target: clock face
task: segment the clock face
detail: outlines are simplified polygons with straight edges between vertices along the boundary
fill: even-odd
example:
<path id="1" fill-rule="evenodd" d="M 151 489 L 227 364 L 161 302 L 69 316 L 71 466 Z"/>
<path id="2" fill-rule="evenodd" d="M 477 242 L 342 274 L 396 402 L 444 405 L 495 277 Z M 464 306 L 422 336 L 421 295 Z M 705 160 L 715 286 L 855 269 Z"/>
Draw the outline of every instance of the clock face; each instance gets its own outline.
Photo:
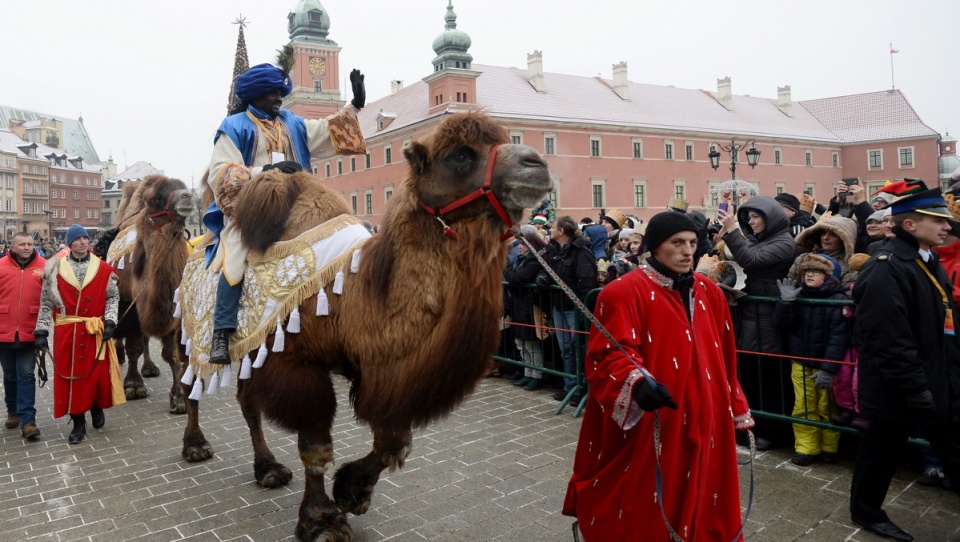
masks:
<path id="1" fill-rule="evenodd" d="M 325 72 L 325 62 L 322 58 L 314 57 L 309 60 L 309 69 L 312 75 L 323 75 Z"/>

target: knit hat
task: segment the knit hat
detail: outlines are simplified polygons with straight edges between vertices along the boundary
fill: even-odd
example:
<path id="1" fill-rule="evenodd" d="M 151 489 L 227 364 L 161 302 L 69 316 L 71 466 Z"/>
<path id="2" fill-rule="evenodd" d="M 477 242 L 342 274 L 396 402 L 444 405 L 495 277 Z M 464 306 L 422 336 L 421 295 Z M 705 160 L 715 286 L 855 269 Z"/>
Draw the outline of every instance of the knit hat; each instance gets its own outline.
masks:
<path id="1" fill-rule="evenodd" d="M 626 219 L 626 214 L 618 209 L 612 209 L 602 216 L 601 219 L 610 222 L 614 229 L 621 229 L 623 226 Z"/>
<path id="2" fill-rule="evenodd" d="M 781 206 L 794 212 L 799 214 L 801 210 L 800 200 L 794 195 L 786 193 L 776 194 L 774 198 Z"/>
<path id="3" fill-rule="evenodd" d="M 885 215 L 884 210 L 879 210 L 869 215 L 866 221 L 868 224 L 871 220 L 883 223 L 882 222 Z"/>
<path id="4" fill-rule="evenodd" d="M 83 227 L 78 224 L 73 224 L 68 228 L 66 235 L 66 245 L 69 246 L 77 239 L 81 237 L 85 237 L 89 238 L 89 234 L 87 232 Z"/>
<path id="5" fill-rule="evenodd" d="M 630 228 L 624 228 L 622 229 L 621 229 L 619 234 L 618 239 L 623 240 L 621 239 L 629 238 L 631 234 L 635 233 L 635 230 Z"/>
<path id="6" fill-rule="evenodd" d="M 648 249 L 652 252 L 662 243 L 675 234 L 682 231 L 690 231 L 697 234 L 697 225 L 685 214 L 678 213 L 673 211 L 667 211 L 656 214 L 647 224 L 645 239 Z"/>
<path id="7" fill-rule="evenodd" d="M 894 199 L 894 195 L 884 192 L 879 192 L 878 194 L 877 192 L 871 201 L 872 204 L 878 200 L 882 200 L 884 202 L 884 206 L 888 206 L 892 203 Z"/>
<path id="8" fill-rule="evenodd" d="M 798 197 L 800 211 L 808 214 L 812 214 L 816 206 L 816 200 L 810 195 L 805 193 L 801 193 Z"/>
<path id="9" fill-rule="evenodd" d="M 547 218 L 545 215 L 541 214 L 536 214 L 532 220 L 533 225 L 534 224 L 546 224 L 547 222 Z"/>

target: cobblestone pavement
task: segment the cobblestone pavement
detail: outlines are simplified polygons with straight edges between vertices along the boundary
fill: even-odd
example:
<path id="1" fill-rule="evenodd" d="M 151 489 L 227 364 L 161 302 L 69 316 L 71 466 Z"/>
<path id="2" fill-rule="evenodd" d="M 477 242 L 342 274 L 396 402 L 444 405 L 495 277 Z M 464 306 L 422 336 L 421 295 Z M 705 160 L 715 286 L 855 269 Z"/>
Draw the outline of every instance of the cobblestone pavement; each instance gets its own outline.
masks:
<path id="1" fill-rule="evenodd" d="M 51 389 L 38 392 L 38 419 L 43 435 L 39 442 L 23 442 L 16 430 L 3 430 L 0 451 L 0 540 L 7 541 L 176 541 L 257 541 L 292 540 L 304 481 L 294 436 L 266 426 L 266 436 L 276 456 L 294 471 L 294 480 L 285 488 L 269 490 L 259 487 L 253 479 L 251 450 L 247 430 L 231 388 L 201 401 L 202 426 L 217 455 L 209 461 L 191 465 L 180 458 L 184 418 L 167 414 L 168 374 L 147 381 L 152 396 L 107 410 L 107 425 L 100 431 L 89 428 L 88 439 L 71 447 L 65 441 L 71 427 L 63 420 L 51 420 Z M 357 541 L 569 541 L 571 520 L 559 514 L 581 421 L 566 412 L 555 416 L 551 388 L 532 393 L 518 389 L 503 379 L 486 379 L 460 409 L 442 422 L 415 434 L 413 450 L 404 469 L 381 477 L 369 513 L 349 519 Z M 801 468 L 791 465 L 787 450 L 761 453 L 755 462 L 756 498 L 746 531 L 748 542 L 881 540 L 853 526 L 846 511 L 852 461 Z M 913 484 L 917 472 L 903 470 L 893 483 L 886 508 L 894 520 L 921 541 L 960 541 L 960 502 L 954 494 Z M 338 380 L 340 406 L 334 436 L 338 464 L 369 452 L 370 434 L 352 420 L 343 379 Z M 741 469 L 744 505 L 749 485 L 749 468 Z"/>

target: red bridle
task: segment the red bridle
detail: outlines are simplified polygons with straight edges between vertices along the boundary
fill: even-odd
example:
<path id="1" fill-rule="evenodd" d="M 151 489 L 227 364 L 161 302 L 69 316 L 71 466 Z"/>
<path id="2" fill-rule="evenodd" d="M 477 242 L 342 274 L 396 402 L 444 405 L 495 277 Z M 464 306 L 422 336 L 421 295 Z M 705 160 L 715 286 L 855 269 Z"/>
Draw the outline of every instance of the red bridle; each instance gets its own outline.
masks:
<path id="1" fill-rule="evenodd" d="M 495 145 L 490 152 L 485 173 L 484 184 L 475 191 L 439 209 L 430 207 L 421 201 L 420 206 L 439 221 L 443 227 L 444 234 L 453 239 L 458 239 L 456 232 L 444 221 L 443 216 L 451 211 L 461 207 L 481 197 L 486 197 L 503 222 L 507 230 L 501 237 L 501 242 L 514 235 L 509 229 L 513 227 L 513 223 L 494 193 L 491 185 L 494 166 L 498 151 L 499 145 Z"/>
<path id="2" fill-rule="evenodd" d="M 174 197 L 179 191 L 173 190 L 168 197 L 164 210 L 153 213 L 149 215 L 150 223 L 155 229 L 160 230 L 161 226 L 155 223 L 154 218 L 162 216 L 166 216 L 170 223 L 174 223 L 177 221 L 169 210 Z"/>

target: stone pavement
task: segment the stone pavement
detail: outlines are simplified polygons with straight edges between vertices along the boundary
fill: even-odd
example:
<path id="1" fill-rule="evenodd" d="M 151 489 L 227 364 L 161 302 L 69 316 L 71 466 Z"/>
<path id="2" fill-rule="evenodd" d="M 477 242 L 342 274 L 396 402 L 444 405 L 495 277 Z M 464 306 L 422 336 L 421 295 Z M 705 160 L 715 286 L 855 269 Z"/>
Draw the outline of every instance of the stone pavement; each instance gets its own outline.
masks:
<path id="1" fill-rule="evenodd" d="M 303 486 L 302 467 L 297 456 L 296 437 L 265 424 L 267 438 L 277 458 L 292 469 L 295 477 L 288 487 L 270 490 L 259 487 L 252 476 L 252 455 L 247 430 L 230 388 L 217 396 L 205 396 L 201 403 L 201 424 L 217 455 L 206 463 L 190 464 L 180 458 L 183 418 L 166 413 L 169 375 L 147 381 L 152 396 L 108 410 L 106 427 L 99 431 L 88 428 L 88 439 L 71 447 L 65 441 L 71 427 L 63 420 L 51 420 L 51 389 L 40 389 L 38 422 L 43 434 L 40 442 L 22 442 L 17 431 L 3 429 L 0 447 L 0 541 L 178 541 L 257 541 L 292 540 Z M 571 520 L 559 514 L 581 420 L 570 417 L 571 409 L 557 416 L 551 388 L 532 393 L 518 389 L 503 379 L 486 379 L 460 409 L 440 423 L 415 433 L 413 450 L 404 469 L 381 477 L 369 513 L 349 519 L 357 542 L 391 541 L 569 541 Z M 846 511 L 852 461 L 801 468 L 791 465 L 788 451 L 769 451 L 756 459 L 756 498 L 746 531 L 748 542 L 819 541 L 876 541 L 880 539 L 853 526 Z M 960 500 L 954 494 L 913 484 L 917 472 L 902 470 L 891 488 L 886 508 L 894 520 L 921 541 L 960 541 Z M 342 378 L 337 380 L 341 401 L 334 433 L 337 463 L 368 453 L 370 432 L 353 422 Z M 749 468 L 741 469 L 744 504 L 749 486 Z"/>

